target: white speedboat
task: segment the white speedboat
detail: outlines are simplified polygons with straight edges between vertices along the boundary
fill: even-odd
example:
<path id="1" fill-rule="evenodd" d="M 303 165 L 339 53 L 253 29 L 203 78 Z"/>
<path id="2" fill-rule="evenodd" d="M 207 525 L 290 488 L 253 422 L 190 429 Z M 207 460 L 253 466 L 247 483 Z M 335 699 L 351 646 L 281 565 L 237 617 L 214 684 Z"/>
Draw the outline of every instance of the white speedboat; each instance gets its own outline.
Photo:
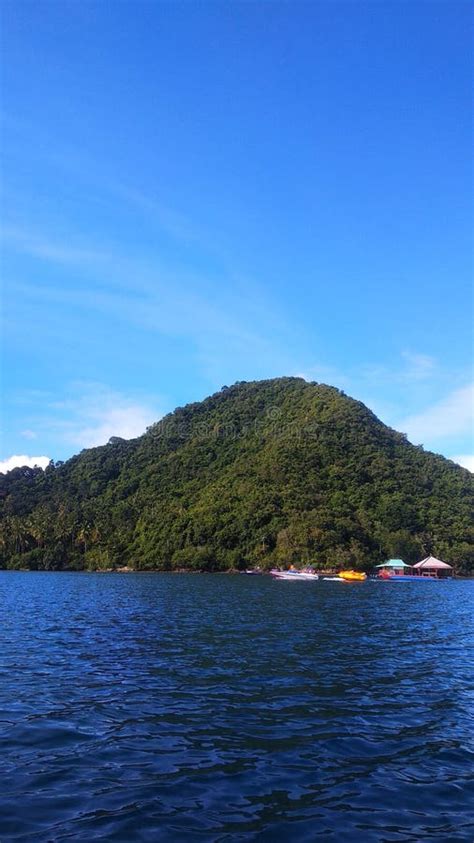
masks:
<path id="1" fill-rule="evenodd" d="M 275 579 L 279 579 L 291 581 L 307 581 L 311 580 L 314 581 L 319 579 L 318 574 L 308 571 L 287 570 L 285 571 L 273 570 L 269 572 Z"/>

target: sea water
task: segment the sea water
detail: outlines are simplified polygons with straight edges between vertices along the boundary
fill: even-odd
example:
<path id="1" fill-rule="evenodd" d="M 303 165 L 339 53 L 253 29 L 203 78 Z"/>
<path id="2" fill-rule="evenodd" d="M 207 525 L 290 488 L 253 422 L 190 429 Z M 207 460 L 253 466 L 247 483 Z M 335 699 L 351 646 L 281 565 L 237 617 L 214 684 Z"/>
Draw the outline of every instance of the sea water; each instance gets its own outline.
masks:
<path id="1" fill-rule="evenodd" d="M 0 572 L 0 841 L 11 841 L 312 841 L 473 841 L 473 582 L 385 583 L 277 582 L 268 577 L 208 575 L 33 573 Z"/>

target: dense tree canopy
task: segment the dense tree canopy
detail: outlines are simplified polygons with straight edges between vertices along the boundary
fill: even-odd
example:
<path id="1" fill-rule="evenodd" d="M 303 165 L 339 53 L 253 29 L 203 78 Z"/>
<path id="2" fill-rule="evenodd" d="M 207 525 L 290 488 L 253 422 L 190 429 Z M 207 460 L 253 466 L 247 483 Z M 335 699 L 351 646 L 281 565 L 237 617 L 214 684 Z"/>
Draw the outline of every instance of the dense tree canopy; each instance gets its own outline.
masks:
<path id="1" fill-rule="evenodd" d="M 365 569 L 393 555 L 411 563 L 431 553 L 453 564 L 458 572 L 468 573 L 474 566 L 472 475 L 452 462 L 410 444 L 405 437 L 382 424 L 365 406 L 332 387 L 309 383 L 295 377 L 233 385 L 203 401 L 176 410 L 134 441 L 113 437 L 106 446 L 83 451 L 63 464 L 51 464 L 46 470 L 22 468 L 0 476 L 0 566 L 39 569 L 104 569 L 127 565 L 137 569 L 224 570 L 258 564 L 313 562 L 319 567 L 353 566 Z"/>

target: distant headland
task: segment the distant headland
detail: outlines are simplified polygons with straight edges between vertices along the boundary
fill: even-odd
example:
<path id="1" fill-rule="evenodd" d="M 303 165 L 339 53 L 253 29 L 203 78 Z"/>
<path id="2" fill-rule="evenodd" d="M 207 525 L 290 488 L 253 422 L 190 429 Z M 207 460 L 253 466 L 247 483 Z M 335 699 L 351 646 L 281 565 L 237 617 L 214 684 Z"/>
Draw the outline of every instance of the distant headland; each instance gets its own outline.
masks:
<path id="1" fill-rule="evenodd" d="M 295 377 L 255 382 L 237 382 L 202 401 L 175 410 L 135 440 L 113 437 L 107 445 L 83 451 L 65 462 L 45 469 L 18 468 L 0 477 L 0 567 L 11 569 L 48 570 L 151 570 L 224 572 L 258 566 L 268 570 L 274 566 L 314 564 L 320 570 L 345 567 L 366 571 L 389 557 L 400 557 L 410 564 L 431 554 L 446 560 L 458 574 L 469 575 L 474 569 L 473 523 L 474 479 L 468 470 L 408 442 L 405 436 L 384 425 L 367 407 L 335 388 Z"/>

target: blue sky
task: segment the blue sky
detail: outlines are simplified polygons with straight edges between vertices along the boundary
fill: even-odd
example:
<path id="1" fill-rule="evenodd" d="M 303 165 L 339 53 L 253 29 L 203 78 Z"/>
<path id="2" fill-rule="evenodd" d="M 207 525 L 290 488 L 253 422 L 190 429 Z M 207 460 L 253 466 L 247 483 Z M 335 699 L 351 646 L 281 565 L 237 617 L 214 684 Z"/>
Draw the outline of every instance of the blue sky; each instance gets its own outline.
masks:
<path id="1" fill-rule="evenodd" d="M 2 238 L 2 432 L 0 470 L 12 456 L 65 458 L 114 435 L 135 436 L 173 407 L 201 398 L 234 381 L 294 374 L 335 385 L 368 404 L 385 422 L 408 434 L 411 440 L 473 467 L 472 241 L 470 4 L 453 2 L 175 2 L 6 2 L 2 6 L 3 92 L 1 107 L 3 167 Z"/>

